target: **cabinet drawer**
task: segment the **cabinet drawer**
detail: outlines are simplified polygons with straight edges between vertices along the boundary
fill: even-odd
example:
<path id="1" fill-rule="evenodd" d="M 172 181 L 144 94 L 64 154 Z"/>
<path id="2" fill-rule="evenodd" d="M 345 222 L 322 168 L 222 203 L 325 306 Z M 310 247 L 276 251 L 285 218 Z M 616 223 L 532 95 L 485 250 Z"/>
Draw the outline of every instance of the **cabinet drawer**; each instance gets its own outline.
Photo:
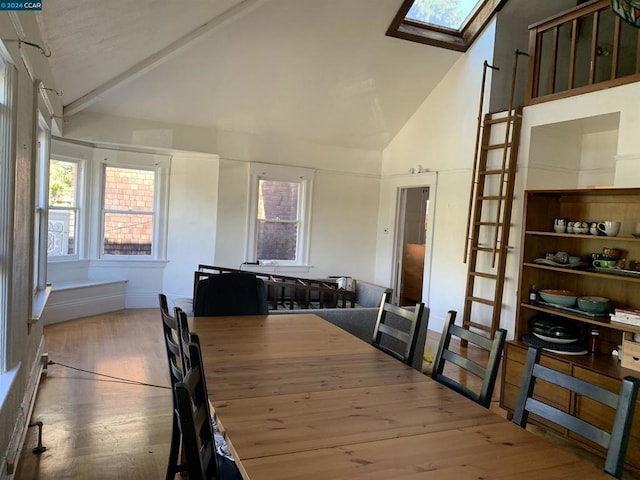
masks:
<path id="1" fill-rule="evenodd" d="M 621 365 L 622 367 L 638 371 L 640 371 L 640 343 L 635 342 L 626 338 L 622 341 L 622 354 Z"/>
<path id="2" fill-rule="evenodd" d="M 614 409 L 609 408 L 597 402 L 581 396 L 577 396 L 575 403 L 575 408 L 574 415 L 588 422 L 610 431 L 612 427 L 615 413 Z M 574 366 L 573 371 L 574 376 L 617 393 L 621 384 L 620 380 L 591 371 L 578 366 Z M 627 452 L 626 462 L 637 466 L 640 465 L 640 408 L 636 405 L 630 440 Z M 577 440 L 590 446 L 604 454 L 604 450 L 588 440 L 573 434 L 570 435 Z"/>
<path id="3" fill-rule="evenodd" d="M 569 363 L 543 354 L 541 360 L 541 364 L 548 367 L 565 373 L 569 373 L 571 368 Z M 507 344 L 508 357 L 514 361 L 523 364 L 525 363 L 528 350 L 526 347 L 514 344 Z"/>

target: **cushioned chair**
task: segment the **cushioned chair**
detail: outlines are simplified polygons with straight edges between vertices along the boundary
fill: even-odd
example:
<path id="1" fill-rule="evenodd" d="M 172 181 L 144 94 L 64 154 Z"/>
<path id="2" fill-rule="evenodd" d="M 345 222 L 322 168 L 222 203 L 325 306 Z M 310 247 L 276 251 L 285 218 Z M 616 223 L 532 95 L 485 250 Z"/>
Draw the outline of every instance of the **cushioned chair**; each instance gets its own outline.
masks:
<path id="1" fill-rule="evenodd" d="M 167 356 L 169 373 L 172 391 L 174 411 L 177 407 L 177 401 L 175 395 L 175 385 L 183 380 L 182 358 L 180 342 L 180 337 L 177 320 L 169 314 L 167 300 L 165 294 L 159 294 L 159 300 L 162 320 L 163 334 Z M 166 472 L 166 480 L 173 480 L 176 474 L 184 470 L 184 466 L 178 464 L 178 460 L 180 453 L 181 437 L 178 420 L 174 414 L 171 436 L 169 456 Z"/>
<path id="2" fill-rule="evenodd" d="M 521 385 L 513 419 L 516 424 L 525 427 L 530 413 L 534 414 L 569 430 L 596 443 L 607 450 L 604 471 L 617 478 L 621 478 L 627 449 L 640 381 L 633 377 L 626 377 L 622 380 L 620 391 L 616 393 L 567 374 L 540 365 L 540 348 L 530 347 L 527 356 Z M 587 397 L 614 410 L 615 414 L 611 428 L 606 430 L 545 403 L 542 397 L 534 397 L 537 378 L 570 391 L 575 395 Z"/>
<path id="3" fill-rule="evenodd" d="M 265 285 L 261 279 L 249 273 L 224 273 L 212 275 L 199 281 L 196 286 L 194 302 L 194 316 L 258 315 L 268 314 L 268 308 Z"/>
<path id="4" fill-rule="evenodd" d="M 186 469 L 190 480 L 210 479 L 221 480 L 241 480 L 242 476 L 234 462 L 217 453 L 209 401 L 204 378 L 204 372 L 200 361 L 201 357 L 198 345 L 192 342 L 188 346 L 191 366 L 186 372 L 183 382 L 179 382 L 175 386 L 177 405 L 175 413 L 178 420 L 182 436 L 184 455 L 186 459 Z"/>
<path id="5" fill-rule="evenodd" d="M 503 329 L 497 330 L 493 339 L 471 331 L 455 324 L 456 312 L 450 310 L 447 314 L 438 350 L 435 357 L 433 365 L 432 378 L 471 399 L 483 406 L 489 408 L 497 376 L 507 331 Z M 486 351 L 488 355 L 486 367 L 450 349 L 450 344 L 453 336 L 466 341 L 474 346 Z M 460 383 L 450 376 L 445 374 L 445 367 L 448 362 L 479 378 L 481 385 L 477 392 L 467 386 Z"/>
<path id="6" fill-rule="evenodd" d="M 413 311 L 388 303 L 389 292 L 385 292 L 382 297 L 373 333 L 372 345 L 410 366 L 414 363 L 414 356 L 418 353 L 422 356 L 422 352 L 417 352 L 417 344 L 418 334 L 422 327 L 424 303 L 417 303 Z"/>

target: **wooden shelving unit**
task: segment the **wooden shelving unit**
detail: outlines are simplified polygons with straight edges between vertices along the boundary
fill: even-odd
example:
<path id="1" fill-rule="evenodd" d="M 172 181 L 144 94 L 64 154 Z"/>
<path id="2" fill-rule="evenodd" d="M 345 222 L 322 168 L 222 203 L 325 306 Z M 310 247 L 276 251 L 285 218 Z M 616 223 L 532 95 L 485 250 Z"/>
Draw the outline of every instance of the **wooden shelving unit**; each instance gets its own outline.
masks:
<path id="1" fill-rule="evenodd" d="M 614 247 L 623 251 L 623 259 L 640 261 L 640 239 L 632 236 L 636 223 L 640 222 L 640 189 L 614 189 L 535 191 L 525 192 L 518 298 L 514 340 L 507 343 L 504 356 L 501 396 L 501 406 L 511 412 L 515 407 L 527 347 L 520 338 L 529 331 L 529 320 L 540 314 L 549 314 L 573 321 L 579 327 L 586 342 L 589 329 L 596 324 L 600 329 L 599 351 L 585 355 L 566 355 L 544 352 L 542 362 L 553 367 L 615 391 L 619 389 L 620 379 L 628 375 L 640 377 L 640 371 L 623 368 L 616 357 L 612 357 L 611 352 L 621 346 L 624 332 L 640 333 L 640 327 L 610 322 L 608 316 L 596 317 L 537 303 L 529 303 L 529 289 L 532 284 L 538 289 L 565 289 L 575 291 L 585 296 L 598 296 L 608 298 L 613 307 L 625 307 L 640 308 L 640 276 L 625 276 L 591 269 L 589 260 L 591 253 L 601 253 L 604 247 Z M 541 388 L 540 395 L 554 401 L 558 406 L 590 420 L 598 419 L 605 426 L 613 420 L 613 412 L 585 399 L 569 395 L 565 390 L 550 388 Z M 618 236 L 612 237 L 553 232 L 554 218 L 565 218 L 571 221 L 620 221 L 622 225 Z M 544 258 L 545 254 L 560 251 L 583 258 L 585 266 L 577 268 L 556 267 L 533 262 L 538 258 Z M 628 464 L 635 469 L 640 469 L 640 411 L 637 410 L 627 457 Z M 575 439 L 597 450 L 587 439 Z"/>

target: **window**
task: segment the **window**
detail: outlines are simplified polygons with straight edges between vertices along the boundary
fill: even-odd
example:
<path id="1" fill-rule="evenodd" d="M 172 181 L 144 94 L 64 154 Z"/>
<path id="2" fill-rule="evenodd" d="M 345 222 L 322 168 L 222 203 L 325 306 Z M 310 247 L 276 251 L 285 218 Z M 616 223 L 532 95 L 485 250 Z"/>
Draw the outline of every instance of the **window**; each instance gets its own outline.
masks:
<path id="1" fill-rule="evenodd" d="M 147 256 L 152 256 L 155 252 L 154 238 L 156 210 L 155 194 L 156 190 L 155 171 L 117 166 L 104 165 L 104 187 L 102 220 L 103 218 L 102 255 Z"/>
<path id="2" fill-rule="evenodd" d="M 387 31 L 387 35 L 458 51 L 466 51 L 493 15 L 507 1 L 503 0 L 405 0 Z"/>
<path id="3" fill-rule="evenodd" d="M 11 273 L 13 269 L 13 262 L 12 245 L 14 232 L 13 223 L 14 189 L 14 165 L 13 154 L 14 148 L 13 121 L 14 83 L 16 72 L 12 65 L 5 63 L 0 52 L 0 374 L 7 372 L 7 322 L 10 314 L 8 310 L 11 281 Z M 3 397 L 0 390 L 0 404 Z"/>
<path id="4" fill-rule="evenodd" d="M 47 248 L 48 260 L 78 258 L 79 243 L 80 195 L 80 162 L 72 160 L 51 159 L 49 163 L 49 207 L 48 230 L 48 244 Z"/>
<path id="5" fill-rule="evenodd" d="M 39 118 L 37 132 L 35 156 L 35 172 L 36 188 L 34 202 L 34 235 L 33 266 L 33 292 L 32 319 L 37 320 L 42 312 L 48 295 L 45 291 L 47 286 L 47 255 L 48 233 L 48 198 L 50 129 L 43 116 L 39 113 Z"/>
<path id="6" fill-rule="evenodd" d="M 311 189 L 314 173 L 309 169 L 260 164 L 251 164 L 251 220 L 249 228 L 249 239 L 247 251 L 247 258 L 252 261 L 259 261 L 264 264 L 279 265 L 308 265 L 308 249 Z"/>

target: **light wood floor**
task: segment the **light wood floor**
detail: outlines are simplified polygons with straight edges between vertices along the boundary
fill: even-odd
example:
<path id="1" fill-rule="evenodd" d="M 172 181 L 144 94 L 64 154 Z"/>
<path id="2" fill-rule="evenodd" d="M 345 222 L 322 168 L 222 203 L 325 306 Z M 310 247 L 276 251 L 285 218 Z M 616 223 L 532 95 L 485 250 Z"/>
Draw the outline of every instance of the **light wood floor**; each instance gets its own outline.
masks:
<path id="1" fill-rule="evenodd" d="M 38 456 L 30 451 L 37 443 L 37 431 L 34 427 L 29 430 L 15 476 L 16 480 L 103 479 L 137 479 L 144 480 L 164 478 L 169 445 L 172 416 L 172 401 L 158 309 L 138 309 L 123 311 L 47 326 L 44 331 L 46 352 L 53 363 L 39 385 L 32 421 L 43 421 L 43 445 L 48 449 Z M 103 374 L 155 385 L 151 386 L 131 384 L 70 369 L 61 365 L 66 365 Z M 440 336 L 430 333 L 426 345 L 435 353 Z M 491 410 L 504 415 L 498 404 L 496 391 Z M 594 457 L 595 462 L 603 461 Z"/>
<path id="2" fill-rule="evenodd" d="M 49 365 L 46 377 L 41 381 L 32 418 L 43 422 L 43 444 L 48 450 L 37 456 L 30 451 L 37 443 L 37 432 L 35 428 L 30 429 L 18 464 L 16 480 L 55 479 L 159 479 L 164 477 L 172 420 L 172 402 L 170 389 L 129 384 L 76 371 L 57 365 Z M 127 310 L 45 327 L 45 349 L 51 361 L 110 375 L 169 387 L 166 358 L 162 338 L 159 309 Z"/>

